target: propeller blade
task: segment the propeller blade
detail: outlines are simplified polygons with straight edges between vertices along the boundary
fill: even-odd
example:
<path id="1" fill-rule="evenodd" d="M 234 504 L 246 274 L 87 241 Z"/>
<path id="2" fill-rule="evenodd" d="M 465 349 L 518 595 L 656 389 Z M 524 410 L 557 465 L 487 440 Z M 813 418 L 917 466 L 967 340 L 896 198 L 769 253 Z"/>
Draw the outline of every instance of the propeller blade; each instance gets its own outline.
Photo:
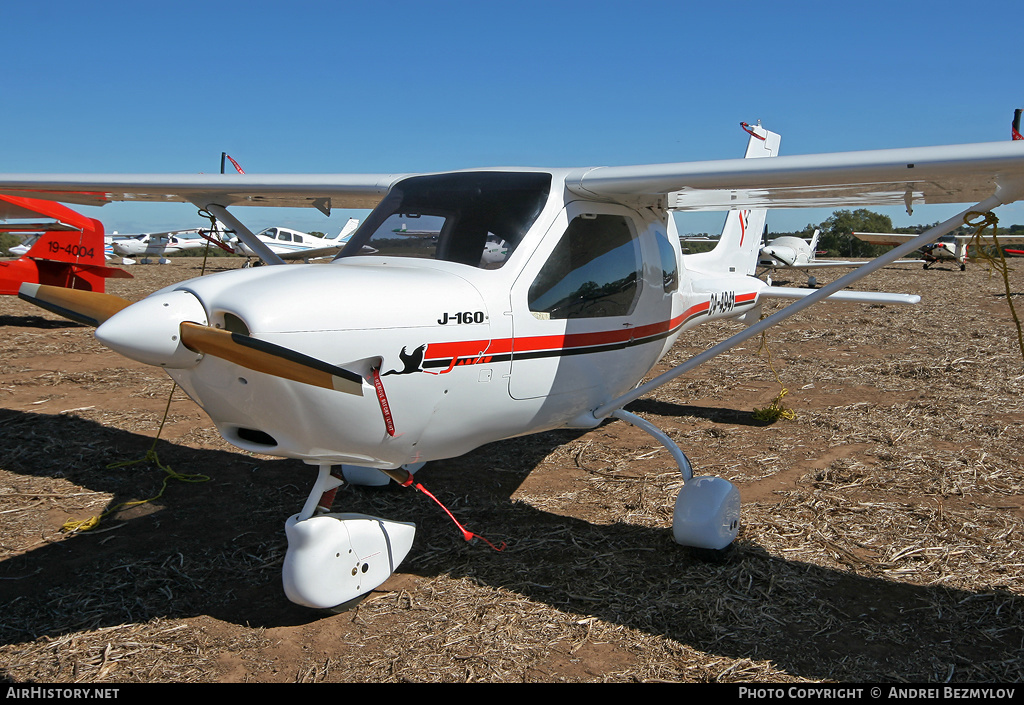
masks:
<path id="1" fill-rule="evenodd" d="M 323 388 L 362 396 L 363 379 L 360 375 L 284 347 L 243 334 L 231 332 L 189 322 L 181 322 L 180 327 L 181 343 L 190 350 L 220 358 L 255 371 Z"/>
<path id="2" fill-rule="evenodd" d="M 23 283 L 20 287 L 18 296 L 23 300 L 59 315 L 87 325 L 98 326 L 112 316 L 132 303 L 118 296 L 102 293 L 34 283 Z"/>

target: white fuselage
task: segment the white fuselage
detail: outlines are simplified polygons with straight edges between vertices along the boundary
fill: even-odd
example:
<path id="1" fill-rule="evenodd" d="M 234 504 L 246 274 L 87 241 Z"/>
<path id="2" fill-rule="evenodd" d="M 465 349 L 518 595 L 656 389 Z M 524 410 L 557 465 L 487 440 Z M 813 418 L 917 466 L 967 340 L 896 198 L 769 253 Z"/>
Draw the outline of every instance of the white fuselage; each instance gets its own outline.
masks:
<path id="1" fill-rule="evenodd" d="M 494 234 L 480 229 L 473 261 L 454 252 L 441 256 L 446 236 L 442 231 L 437 258 L 389 254 L 363 244 L 358 230 L 351 245 L 375 254 L 341 257 L 328 265 L 275 266 L 231 271 L 182 282 L 163 291 L 189 291 L 201 304 L 209 325 L 237 331 L 239 325 L 255 337 L 352 371 L 364 377 L 362 395 L 340 393 L 252 371 L 210 354 L 167 371 L 208 414 L 227 441 L 246 450 L 316 462 L 385 468 L 455 456 L 492 441 L 558 427 L 596 425 L 589 411 L 633 388 L 675 342 L 680 332 L 701 322 L 754 310 L 763 283 L 746 275 L 697 276 L 683 268 L 677 236 L 669 236 L 668 214 L 573 198 L 563 186 L 564 173 L 552 172 L 550 192 L 515 247 L 496 258 Z M 409 237 L 387 240 L 396 247 L 409 247 Z M 604 237 L 625 243 L 602 251 Z M 176 336 L 178 321 L 170 320 L 167 336 Z M 394 435 L 388 433 L 384 408 L 390 412 Z M 137 304 L 111 318 L 129 315 Z"/>
<path id="2" fill-rule="evenodd" d="M 923 248 L 922 251 L 926 257 L 934 261 L 939 260 L 952 259 L 962 263 L 966 258 L 967 248 L 966 241 L 962 238 L 958 239 L 954 236 L 946 236 L 933 243 Z"/>

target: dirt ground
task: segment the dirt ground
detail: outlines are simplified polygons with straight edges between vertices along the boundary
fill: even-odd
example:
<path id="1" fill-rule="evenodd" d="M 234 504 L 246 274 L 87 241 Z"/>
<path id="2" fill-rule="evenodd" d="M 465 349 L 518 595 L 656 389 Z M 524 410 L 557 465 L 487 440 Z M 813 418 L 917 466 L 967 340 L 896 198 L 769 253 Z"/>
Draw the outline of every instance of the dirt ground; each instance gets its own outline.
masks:
<path id="1" fill-rule="evenodd" d="M 166 375 L 104 349 L 87 329 L 9 297 L 0 299 L 0 645 L 0 679 L 9 682 L 454 682 L 458 681 L 895 682 L 1024 681 L 1024 467 L 1024 366 L 1001 282 L 979 264 L 967 268 L 903 266 L 878 272 L 861 288 L 922 294 L 918 307 L 820 304 L 770 331 L 766 343 L 795 419 L 759 424 L 751 412 L 772 402 L 781 386 L 754 340 L 628 407 L 675 437 L 700 474 L 722 475 L 741 488 L 744 526 L 730 556 L 713 563 L 672 543 L 670 515 L 681 480 L 667 453 L 650 436 L 617 420 L 588 432 L 553 432 L 491 444 L 461 458 L 429 464 L 417 476 L 471 531 L 508 546 L 499 553 L 480 540 L 468 543 L 436 505 L 414 490 L 343 487 L 334 507 L 418 524 L 414 549 L 395 575 L 352 611 L 330 615 L 289 604 L 280 584 L 285 518 L 301 509 L 316 472 L 304 464 L 241 452 L 222 440 L 203 413 L 178 389 L 154 449 L 163 465 L 206 482 L 170 481 L 157 499 L 114 510 L 92 531 L 66 533 L 61 526 L 159 495 L 166 473 L 144 458 L 159 430 L 173 385 Z M 200 259 L 181 259 L 170 265 L 130 267 L 134 280 L 112 280 L 109 291 L 133 299 L 199 273 Z M 705 326 L 683 337 L 662 366 L 683 360 L 739 328 L 726 324 Z M 1012 291 L 1024 293 L 1024 267 L 1012 273 Z M 220 258 L 212 270 L 239 265 Z"/>

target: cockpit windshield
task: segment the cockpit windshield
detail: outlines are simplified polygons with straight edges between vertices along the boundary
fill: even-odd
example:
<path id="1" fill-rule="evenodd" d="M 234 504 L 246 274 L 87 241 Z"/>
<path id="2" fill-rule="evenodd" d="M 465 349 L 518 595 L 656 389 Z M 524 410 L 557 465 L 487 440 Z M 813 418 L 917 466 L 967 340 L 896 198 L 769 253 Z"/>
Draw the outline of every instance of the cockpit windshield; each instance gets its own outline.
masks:
<path id="1" fill-rule="evenodd" d="M 411 257 L 443 260 L 488 269 L 500 267 L 519 244 L 544 207 L 550 190 L 551 176 L 545 173 L 499 172 L 467 172 L 413 177 L 397 183 L 355 233 L 337 258 L 362 255 Z"/>

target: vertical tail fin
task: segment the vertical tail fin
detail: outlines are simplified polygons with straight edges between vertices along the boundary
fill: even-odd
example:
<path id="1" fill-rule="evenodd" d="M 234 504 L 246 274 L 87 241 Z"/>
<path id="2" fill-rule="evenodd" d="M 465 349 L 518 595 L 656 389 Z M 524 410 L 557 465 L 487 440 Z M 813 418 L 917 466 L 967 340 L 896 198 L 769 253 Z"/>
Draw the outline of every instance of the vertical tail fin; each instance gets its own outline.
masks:
<path id="1" fill-rule="evenodd" d="M 57 222 L 39 224 L 39 229 L 43 231 L 21 259 L 29 265 L 19 269 L 21 281 L 103 292 L 106 277 L 131 277 L 124 271 L 106 267 L 104 228 L 100 221 L 82 215 L 58 203 L 44 200 L 10 196 L 0 196 L 5 210 L 18 209 L 20 218 L 25 214 L 39 214 L 53 219 Z M 15 293 L 6 291 L 8 284 L 0 283 L 1 293 Z"/>
<path id="2" fill-rule="evenodd" d="M 79 265 L 92 265 L 101 266 L 105 264 L 104 242 L 102 232 L 102 225 L 98 233 L 92 229 L 77 231 L 60 230 L 43 232 L 26 254 L 29 258 Z"/>
<path id="3" fill-rule="evenodd" d="M 707 272 L 752 275 L 756 272 L 757 260 L 763 237 L 767 214 L 766 209 L 729 210 L 718 244 L 712 251 L 687 256 L 687 267 Z M 781 136 L 764 129 L 759 124 L 755 126 L 740 123 L 744 130 L 750 135 L 744 158 L 757 158 L 778 156 Z"/>
<path id="4" fill-rule="evenodd" d="M 357 228 L 360 221 L 355 218 L 349 218 L 349 219 L 336 238 L 328 238 L 331 239 L 336 240 L 341 243 L 346 242 L 349 237 Z"/>
<path id="5" fill-rule="evenodd" d="M 820 234 L 820 229 L 815 229 L 809 243 L 810 249 L 810 255 L 813 260 L 816 256 L 817 246 Z"/>
<path id="6" fill-rule="evenodd" d="M 17 212 L 13 217 L 23 218 L 29 216 L 41 215 L 56 220 L 54 224 L 39 224 L 39 231 L 43 231 L 25 255 L 37 259 L 79 265 L 104 265 L 104 228 L 100 221 L 82 215 L 59 203 L 45 200 L 12 196 L 0 196 L 0 201 L 5 211 Z"/>

